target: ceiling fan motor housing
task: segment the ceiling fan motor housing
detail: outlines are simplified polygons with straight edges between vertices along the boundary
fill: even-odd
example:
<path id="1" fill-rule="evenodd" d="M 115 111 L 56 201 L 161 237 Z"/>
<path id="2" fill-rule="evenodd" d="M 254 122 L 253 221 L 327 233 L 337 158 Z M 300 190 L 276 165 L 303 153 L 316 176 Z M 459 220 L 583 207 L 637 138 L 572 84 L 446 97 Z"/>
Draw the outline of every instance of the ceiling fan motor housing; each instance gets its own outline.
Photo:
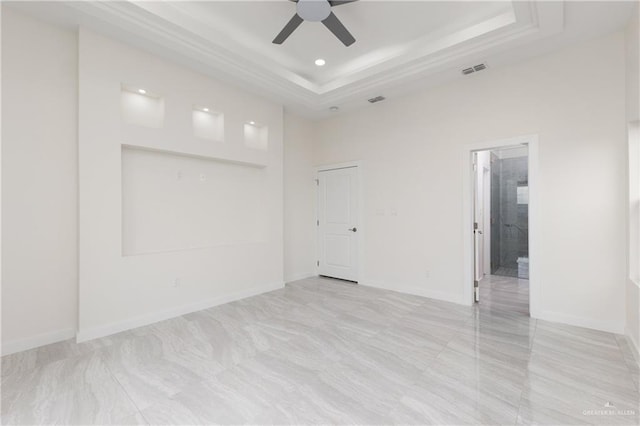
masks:
<path id="1" fill-rule="evenodd" d="M 297 5 L 297 11 L 298 15 L 306 21 L 317 22 L 323 21 L 330 15 L 331 11 L 331 7 L 330 3 L 326 0 L 298 0 Z"/>

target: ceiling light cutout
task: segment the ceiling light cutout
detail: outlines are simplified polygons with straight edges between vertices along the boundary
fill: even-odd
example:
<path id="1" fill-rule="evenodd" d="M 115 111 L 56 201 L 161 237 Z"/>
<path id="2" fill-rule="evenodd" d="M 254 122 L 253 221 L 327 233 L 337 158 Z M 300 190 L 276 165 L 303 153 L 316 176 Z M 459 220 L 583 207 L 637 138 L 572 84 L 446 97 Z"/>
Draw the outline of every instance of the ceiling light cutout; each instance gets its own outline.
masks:
<path id="1" fill-rule="evenodd" d="M 326 63 L 326 61 L 324 59 L 320 58 L 315 60 L 315 65 L 321 67 L 325 65 Z"/>

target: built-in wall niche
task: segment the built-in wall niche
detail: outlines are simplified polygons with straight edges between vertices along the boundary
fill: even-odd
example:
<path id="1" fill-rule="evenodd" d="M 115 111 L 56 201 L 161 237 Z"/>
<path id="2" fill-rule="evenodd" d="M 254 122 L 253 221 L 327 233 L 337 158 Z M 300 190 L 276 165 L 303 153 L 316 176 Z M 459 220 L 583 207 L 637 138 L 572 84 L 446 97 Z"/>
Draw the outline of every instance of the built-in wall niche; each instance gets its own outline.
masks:
<path id="1" fill-rule="evenodd" d="M 152 128 L 163 128 L 165 109 L 163 97 L 147 88 L 121 84 L 121 102 L 122 118 L 125 123 Z"/>
<path id="2" fill-rule="evenodd" d="M 266 169 L 216 160 L 212 158 L 196 157 L 177 153 L 122 146 L 121 182 L 122 186 L 122 254 L 128 256 L 175 251 L 199 249 L 223 245 L 254 244 L 268 241 L 268 216 L 263 206 L 268 205 L 268 182 L 265 175 Z"/>
<path id="3" fill-rule="evenodd" d="M 244 124 L 244 140 L 245 146 L 255 149 L 266 150 L 268 149 L 268 126 L 258 123 L 254 121 L 251 121 Z"/>
<path id="4" fill-rule="evenodd" d="M 215 111 L 208 107 L 204 106 L 194 106 L 192 113 L 192 123 L 194 136 L 198 138 L 221 142 L 224 142 L 224 117 L 223 113 Z"/>

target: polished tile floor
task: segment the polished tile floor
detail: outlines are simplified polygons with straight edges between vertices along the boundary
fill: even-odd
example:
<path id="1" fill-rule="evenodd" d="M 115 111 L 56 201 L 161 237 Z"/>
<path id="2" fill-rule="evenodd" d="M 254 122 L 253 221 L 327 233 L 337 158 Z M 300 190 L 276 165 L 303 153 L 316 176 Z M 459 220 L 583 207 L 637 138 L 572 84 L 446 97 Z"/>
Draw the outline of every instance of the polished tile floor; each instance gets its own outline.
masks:
<path id="1" fill-rule="evenodd" d="M 510 311 L 506 302 L 490 299 L 509 289 L 509 283 L 498 280 L 482 289 L 484 300 L 473 308 L 325 279 L 302 280 L 272 292 L 83 344 L 64 342 L 2 358 L 2 424 L 15 424 L 473 424 L 639 424 L 638 366 L 622 336 L 530 319 L 520 304 Z"/>
<path id="2" fill-rule="evenodd" d="M 490 310 L 494 312 L 502 312 L 529 315 L 529 281 L 508 276 L 486 275 L 479 283 L 480 294 L 479 300 L 479 304 L 481 308 Z"/>

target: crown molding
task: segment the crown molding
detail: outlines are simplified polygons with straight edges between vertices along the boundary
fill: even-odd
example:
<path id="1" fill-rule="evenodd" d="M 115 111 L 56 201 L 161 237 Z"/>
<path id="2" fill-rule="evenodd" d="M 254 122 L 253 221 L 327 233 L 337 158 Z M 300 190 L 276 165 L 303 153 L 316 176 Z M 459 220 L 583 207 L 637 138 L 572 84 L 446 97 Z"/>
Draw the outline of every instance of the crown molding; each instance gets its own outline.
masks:
<path id="1" fill-rule="evenodd" d="M 563 2 L 513 1 L 513 13 L 495 16 L 480 23 L 424 44 L 412 43 L 411 49 L 394 58 L 387 58 L 373 66 L 347 73 L 323 84 L 316 84 L 284 68 L 274 61 L 257 62 L 215 41 L 211 27 L 207 28 L 203 17 L 195 17 L 178 2 L 155 3 L 113 2 L 70 2 L 67 6 L 108 24 L 113 31 L 136 35 L 139 44 L 155 51 L 171 51 L 171 57 L 177 56 L 201 71 L 261 94 L 289 106 L 300 106 L 309 111 L 323 111 L 330 106 L 374 95 L 386 88 L 397 87 L 444 70 L 464 67 L 471 58 L 477 58 L 517 46 L 521 44 L 562 32 L 564 25 Z"/>

